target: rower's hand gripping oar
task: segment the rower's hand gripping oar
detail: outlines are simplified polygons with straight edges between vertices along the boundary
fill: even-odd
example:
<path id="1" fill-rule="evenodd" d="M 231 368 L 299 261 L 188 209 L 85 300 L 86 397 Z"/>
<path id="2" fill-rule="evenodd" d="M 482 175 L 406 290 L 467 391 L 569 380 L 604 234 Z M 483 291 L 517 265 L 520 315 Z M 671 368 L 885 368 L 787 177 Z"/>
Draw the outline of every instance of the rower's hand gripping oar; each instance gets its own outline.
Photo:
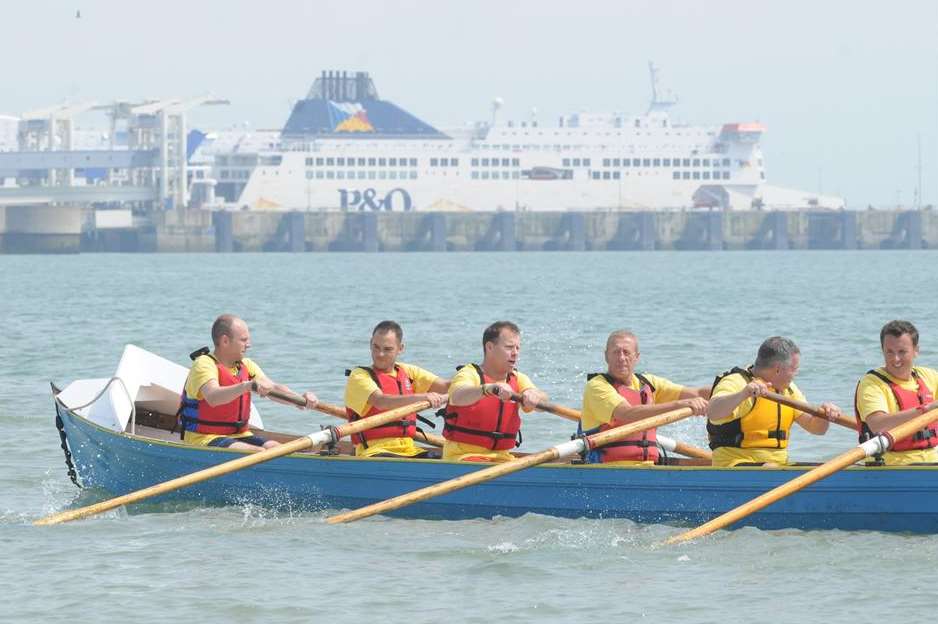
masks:
<path id="1" fill-rule="evenodd" d="M 383 425 L 430 406 L 429 402 L 422 401 L 367 417 L 360 420 L 315 432 L 286 443 L 254 453 L 202 470 L 98 503 L 77 509 L 64 511 L 44 517 L 34 522 L 35 525 L 51 525 L 95 515 L 112 509 L 183 488 L 209 479 L 227 474 L 280 457 L 312 447 L 333 443 L 344 437 Z M 296 394 L 291 398 L 283 398 L 291 402 L 306 405 L 306 400 Z"/>
<path id="2" fill-rule="evenodd" d="M 561 443 L 543 451 L 524 456 L 463 475 L 459 477 L 351 511 L 327 518 L 326 522 L 332 524 L 348 522 L 398 509 L 417 502 L 452 492 L 547 462 L 573 457 L 642 431 L 679 421 L 692 415 L 691 408 L 683 408 L 638 421 L 588 436 L 580 437 Z"/>
<path id="3" fill-rule="evenodd" d="M 818 407 L 808 403 L 780 394 L 773 392 L 767 392 L 763 397 L 769 400 L 790 407 L 799 411 L 821 419 L 828 420 L 823 411 Z M 856 421 L 844 415 L 841 415 L 831 422 L 856 431 L 857 427 Z"/>
<path id="4" fill-rule="evenodd" d="M 696 528 L 667 539 L 664 544 L 680 543 L 704 536 L 729 525 L 773 503 L 845 468 L 867 457 L 884 453 L 893 447 L 895 442 L 909 437 L 918 431 L 938 420 L 938 400 L 926 406 L 906 411 L 903 415 L 921 414 L 886 432 L 878 434 L 869 440 L 825 463 Z"/>
<path id="5" fill-rule="evenodd" d="M 712 461 L 712 453 L 708 450 L 678 441 L 660 433 L 656 434 L 658 443 L 668 452 L 674 452 L 689 457 Z M 536 410 L 554 414 L 575 422 L 579 422 L 581 418 L 581 411 L 543 401 L 535 405 Z M 521 396 L 513 392 L 511 400 L 521 403 Z"/>
<path id="6" fill-rule="evenodd" d="M 326 403 L 319 401 L 313 409 L 322 413 L 347 420 L 349 419 L 346 410 L 342 407 Z M 267 396 L 291 403 L 300 407 L 306 407 L 306 401 L 301 396 L 291 393 L 283 392 L 276 390 L 271 390 Z M 421 431 L 417 431 L 415 435 L 415 439 L 425 442 L 433 446 L 442 447 L 445 439 L 441 436 Z"/>

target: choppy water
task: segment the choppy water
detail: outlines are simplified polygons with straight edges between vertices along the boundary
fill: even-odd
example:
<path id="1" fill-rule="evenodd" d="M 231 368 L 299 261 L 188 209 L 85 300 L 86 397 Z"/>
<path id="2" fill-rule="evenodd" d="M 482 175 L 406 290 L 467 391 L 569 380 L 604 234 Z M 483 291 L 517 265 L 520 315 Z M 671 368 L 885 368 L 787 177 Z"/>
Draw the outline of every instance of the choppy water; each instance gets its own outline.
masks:
<path id="1" fill-rule="evenodd" d="M 578 405 L 586 373 L 603 367 L 602 346 L 609 331 L 626 326 L 641 336 L 642 368 L 687 384 L 710 384 L 715 373 L 751 361 L 760 339 L 777 333 L 794 337 L 804 352 L 799 384 L 811 401 L 833 400 L 848 408 L 857 377 L 879 361 L 878 331 L 883 322 L 896 317 L 914 320 L 923 335 L 920 363 L 938 367 L 934 252 L 607 253 L 521 254 L 85 255 L 72 257 L 0 256 L 0 426 L 3 432 L 0 459 L 0 587 L 6 599 L 0 620 L 93 622 L 121 620 L 294 621 L 488 622 L 505 617 L 552 622 L 618 617 L 708 622 L 753 619 L 770 622 L 828 621 L 931 620 L 938 537 L 861 533 L 739 530 L 667 550 L 651 546 L 675 529 L 616 520 L 573 520 L 536 516 L 455 522 L 376 519 L 335 527 L 322 523 L 325 514 L 276 512 L 252 505 L 221 508 L 151 506 L 144 512 L 116 511 L 100 518 L 57 527 L 34 528 L 30 521 L 70 504 L 78 494 L 66 478 L 47 382 L 111 375 L 124 344 L 131 342 L 183 363 L 191 350 L 207 343 L 210 323 L 220 311 L 241 314 L 251 325 L 254 357 L 271 377 L 298 390 L 313 389 L 326 401 L 340 403 L 346 366 L 368 362 L 369 329 L 380 319 L 395 318 L 406 328 L 407 359 L 443 374 L 479 355 L 481 329 L 496 318 L 518 321 L 524 332 L 520 366 L 559 404 Z M 796 432 L 792 458 L 821 461 L 855 444 L 847 430 L 832 430 L 824 439 Z M 531 451 L 567 438 L 571 425 L 555 417 L 538 413 L 525 421 L 525 448 Z M 260 404 L 269 428 L 306 433 L 329 419 L 269 403 Z M 669 426 L 669 435 L 703 446 L 703 423 L 698 420 Z M 902 286 L 912 275 L 923 276 L 925 286 Z"/>

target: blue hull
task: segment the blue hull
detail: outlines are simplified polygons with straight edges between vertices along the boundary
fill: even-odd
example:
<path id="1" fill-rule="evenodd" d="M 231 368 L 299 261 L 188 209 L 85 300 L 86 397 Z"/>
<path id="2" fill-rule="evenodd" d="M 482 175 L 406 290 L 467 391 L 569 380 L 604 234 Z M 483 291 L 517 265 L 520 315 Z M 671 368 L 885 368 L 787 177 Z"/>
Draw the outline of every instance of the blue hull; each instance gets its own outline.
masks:
<path id="1" fill-rule="evenodd" d="M 518 516 L 529 512 L 564 517 L 623 518 L 647 523 L 699 524 L 801 474 L 806 468 L 791 467 L 779 469 L 744 468 L 728 469 L 689 466 L 621 467 L 549 465 L 537 467 L 401 509 L 394 516 L 445 519 L 487 518 L 497 515 Z M 430 460 L 364 459 L 300 454 L 274 460 L 167 495 L 158 500 L 192 500 L 213 504 L 239 504 L 249 501 L 269 506 L 308 509 L 356 508 L 477 470 L 480 466 Z M 863 530 L 938 533 L 938 467 L 857 467 L 841 472 L 771 506 L 736 525 L 775 528 Z M 81 482 L 119 495 L 236 458 L 239 452 L 148 440 L 101 428 L 56 403 Z"/>

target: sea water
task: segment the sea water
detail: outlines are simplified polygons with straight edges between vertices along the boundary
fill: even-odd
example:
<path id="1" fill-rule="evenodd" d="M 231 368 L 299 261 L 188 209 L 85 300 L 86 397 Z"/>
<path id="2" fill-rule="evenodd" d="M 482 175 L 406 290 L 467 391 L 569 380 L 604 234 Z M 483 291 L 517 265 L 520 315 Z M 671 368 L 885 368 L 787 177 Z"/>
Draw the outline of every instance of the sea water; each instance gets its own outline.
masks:
<path id="1" fill-rule="evenodd" d="M 628 328 L 640 336 L 641 369 L 690 385 L 709 385 L 718 372 L 751 363 L 762 338 L 789 335 L 803 350 L 798 384 L 812 402 L 835 401 L 850 413 L 857 378 L 881 362 L 877 331 L 891 318 L 912 319 L 922 333 L 920 364 L 938 367 L 934 252 L 841 252 L 637 253 L 295 254 L 0 256 L 0 427 L 1 621 L 69 621 L 396 622 L 599 621 L 605 618 L 685 621 L 844 622 L 901 619 L 908 622 L 933 621 L 934 566 L 938 558 L 938 537 L 864 532 L 736 529 L 673 548 L 654 545 L 678 529 L 619 520 L 561 519 L 537 515 L 469 521 L 421 521 L 378 517 L 339 527 L 323 524 L 328 512 L 275 511 L 251 502 L 229 507 L 154 505 L 54 527 L 34 528 L 31 521 L 85 499 L 67 478 L 48 383 L 112 375 L 124 345 L 130 342 L 185 365 L 189 352 L 208 343 L 211 321 L 221 312 L 245 317 L 253 334 L 250 354 L 272 379 L 340 404 L 347 367 L 369 363 L 369 331 L 379 320 L 395 319 L 405 327 L 406 360 L 446 376 L 458 365 L 480 359 L 482 329 L 494 320 L 511 319 L 524 331 L 519 367 L 558 404 L 578 407 L 587 372 L 603 370 L 603 343 L 611 330 Z M 799 461 L 823 461 L 855 445 L 855 435 L 834 426 L 823 438 L 795 429 L 790 456 Z M 574 427 L 558 417 L 539 413 L 525 417 L 523 450 L 537 450 L 568 438 Z M 334 420 L 261 400 L 258 404 L 269 429 L 306 433 Z M 667 435 L 704 447 L 704 422 L 692 418 L 667 427 Z"/>

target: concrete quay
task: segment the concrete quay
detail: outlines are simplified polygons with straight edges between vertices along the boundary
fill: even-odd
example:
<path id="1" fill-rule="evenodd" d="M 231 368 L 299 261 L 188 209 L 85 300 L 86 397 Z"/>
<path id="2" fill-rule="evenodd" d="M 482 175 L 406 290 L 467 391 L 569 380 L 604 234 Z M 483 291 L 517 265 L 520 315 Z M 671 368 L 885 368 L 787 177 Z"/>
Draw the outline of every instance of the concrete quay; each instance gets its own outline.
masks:
<path id="1" fill-rule="evenodd" d="M 0 251 L 8 253 L 140 252 L 357 251 L 516 251 L 826 249 L 915 249 L 938 248 L 938 214 L 931 210 L 800 211 L 782 212 L 750 211 L 586 212 L 280 212 L 181 210 L 158 212 L 120 228 L 97 229 L 94 211 L 73 206 L 46 205 L 42 206 L 0 206 Z"/>

